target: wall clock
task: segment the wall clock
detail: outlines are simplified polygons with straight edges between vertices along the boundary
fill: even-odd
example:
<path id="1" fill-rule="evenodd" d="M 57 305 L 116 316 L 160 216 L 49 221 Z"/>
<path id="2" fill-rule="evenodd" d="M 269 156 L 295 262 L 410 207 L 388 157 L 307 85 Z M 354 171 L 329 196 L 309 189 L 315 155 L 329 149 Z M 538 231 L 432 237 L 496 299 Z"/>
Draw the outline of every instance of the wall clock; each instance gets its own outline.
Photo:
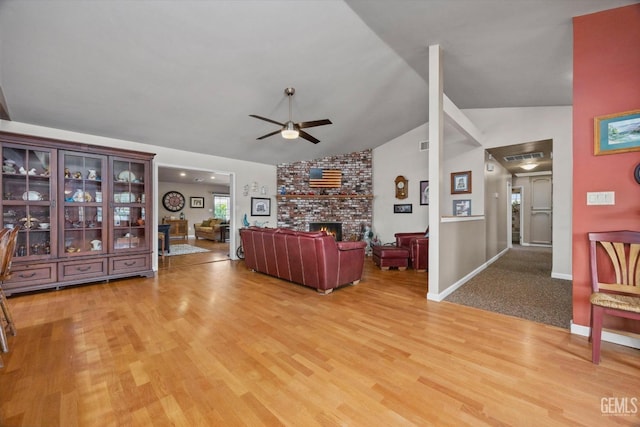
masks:
<path id="1" fill-rule="evenodd" d="M 404 176 L 397 176 L 395 180 L 395 197 L 399 199 L 403 199 L 407 198 L 408 192 L 408 180 L 405 179 Z"/>
<path id="2" fill-rule="evenodd" d="M 169 191 L 163 196 L 162 201 L 164 208 L 170 211 L 175 212 L 179 211 L 183 209 L 185 205 L 185 200 L 184 196 L 180 193 L 176 191 Z"/>

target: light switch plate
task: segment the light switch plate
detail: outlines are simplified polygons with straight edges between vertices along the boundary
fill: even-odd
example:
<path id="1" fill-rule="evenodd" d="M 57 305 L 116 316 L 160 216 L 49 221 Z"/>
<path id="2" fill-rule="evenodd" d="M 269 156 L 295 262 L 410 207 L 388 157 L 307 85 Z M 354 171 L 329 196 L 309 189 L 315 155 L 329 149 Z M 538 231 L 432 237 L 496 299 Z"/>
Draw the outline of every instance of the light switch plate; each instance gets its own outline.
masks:
<path id="1" fill-rule="evenodd" d="M 615 192 L 611 191 L 605 192 L 587 192 L 587 205 L 615 205 Z"/>

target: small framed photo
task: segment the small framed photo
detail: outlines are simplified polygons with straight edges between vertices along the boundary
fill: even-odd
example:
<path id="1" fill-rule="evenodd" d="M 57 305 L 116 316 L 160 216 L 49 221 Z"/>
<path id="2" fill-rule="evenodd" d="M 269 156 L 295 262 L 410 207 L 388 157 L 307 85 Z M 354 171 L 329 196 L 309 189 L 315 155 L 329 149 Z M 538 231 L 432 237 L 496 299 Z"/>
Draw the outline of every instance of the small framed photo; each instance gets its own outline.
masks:
<path id="1" fill-rule="evenodd" d="M 464 199 L 462 200 L 453 200 L 453 216 L 471 216 L 471 199 Z"/>
<path id="2" fill-rule="evenodd" d="M 471 171 L 466 171 L 460 172 L 451 173 L 451 194 L 463 194 L 472 192 L 472 186 Z"/>
<path id="3" fill-rule="evenodd" d="M 412 213 L 412 204 L 394 204 L 394 213 Z"/>
<path id="4" fill-rule="evenodd" d="M 190 197 L 190 207 L 193 208 L 204 208 L 204 197 Z"/>
<path id="5" fill-rule="evenodd" d="M 625 112 L 595 117 L 594 122 L 594 133 L 595 137 L 594 146 L 594 155 L 614 154 L 635 151 L 640 151 L 640 114 L 640 110 L 634 110 Z"/>
<path id="6" fill-rule="evenodd" d="M 251 197 L 251 216 L 270 216 L 270 212 L 271 198 L 261 198 Z"/>
<path id="7" fill-rule="evenodd" d="M 420 205 L 429 205 L 429 182 L 428 180 L 426 181 L 420 181 Z"/>

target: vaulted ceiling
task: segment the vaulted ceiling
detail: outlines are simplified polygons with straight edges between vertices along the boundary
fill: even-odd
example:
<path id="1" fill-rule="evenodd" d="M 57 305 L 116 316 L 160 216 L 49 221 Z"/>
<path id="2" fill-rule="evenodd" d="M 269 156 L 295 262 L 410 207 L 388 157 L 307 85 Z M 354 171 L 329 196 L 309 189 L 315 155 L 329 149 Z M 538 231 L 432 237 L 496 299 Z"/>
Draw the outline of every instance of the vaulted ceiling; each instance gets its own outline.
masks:
<path id="1" fill-rule="evenodd" d="M 202 1 L 8 1 L 0 2 L 0 83 L 11 119 L 20 122 L 270 164 L 311 159 L 377 147 L 427 121 L 428 45 L 440 44 L 444 50 L 445 92 L 461 108 L 570 105 L 572 101 L 572 17 L 633 3 L 627 0 L 550 0 L 522 1 L 486 0 L 348 0 L 292 1 L 288 0 Z M 284 88 L 294 86 L 293 121 L 304 121 L 329 118 L 334 124 L 307 130 L 322 142 L 315 145 L 300 139 L 288 142 L 278 135 L 256 142 L 256 137 L 275 130 L 278 126 L 249 117 L 253 113 L 284 123 L 289 115 Z"/>

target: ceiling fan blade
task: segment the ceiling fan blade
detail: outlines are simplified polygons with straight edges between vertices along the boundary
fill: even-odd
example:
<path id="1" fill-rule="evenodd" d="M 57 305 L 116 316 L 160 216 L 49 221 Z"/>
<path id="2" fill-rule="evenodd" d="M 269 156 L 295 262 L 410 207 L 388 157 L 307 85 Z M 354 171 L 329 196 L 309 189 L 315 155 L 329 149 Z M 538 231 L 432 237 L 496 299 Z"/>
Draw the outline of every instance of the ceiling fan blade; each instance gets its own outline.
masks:
<path id="1" fill-rule="evenodd" d="M 284 124 L 285 123 L 281 123 L 274 120 L 263 117 L 256 115 L 251 114 L 250 117 L 252 117 L 265 121 L 282 126 L 283 128 Z"/>
<path id="2" fill-rule="evenodd" d="M 256 138 L 257 140 L 261 140 L 269 137 L 280 133 L 282 131 L 280 130 L 276 130 L 276 131 L 269 133 L 260 137 Z"/>
<path id="3" fill-rule="evenodd" d="M 320 140 L 312 136 L 304 131 L 300 130 L 299 132 L 299 136 L 315 144 L 319 143 L 320 141 Z"/>
<path id="4" fill-rule="evenodd" d="M 322 120 L 318 120 L 314 121 L 304 122 L 297 123 L 297 126 L 301 129 L 319 126 L 331 124 L 333 123 L 328 119 L 324 119 Z"/>

